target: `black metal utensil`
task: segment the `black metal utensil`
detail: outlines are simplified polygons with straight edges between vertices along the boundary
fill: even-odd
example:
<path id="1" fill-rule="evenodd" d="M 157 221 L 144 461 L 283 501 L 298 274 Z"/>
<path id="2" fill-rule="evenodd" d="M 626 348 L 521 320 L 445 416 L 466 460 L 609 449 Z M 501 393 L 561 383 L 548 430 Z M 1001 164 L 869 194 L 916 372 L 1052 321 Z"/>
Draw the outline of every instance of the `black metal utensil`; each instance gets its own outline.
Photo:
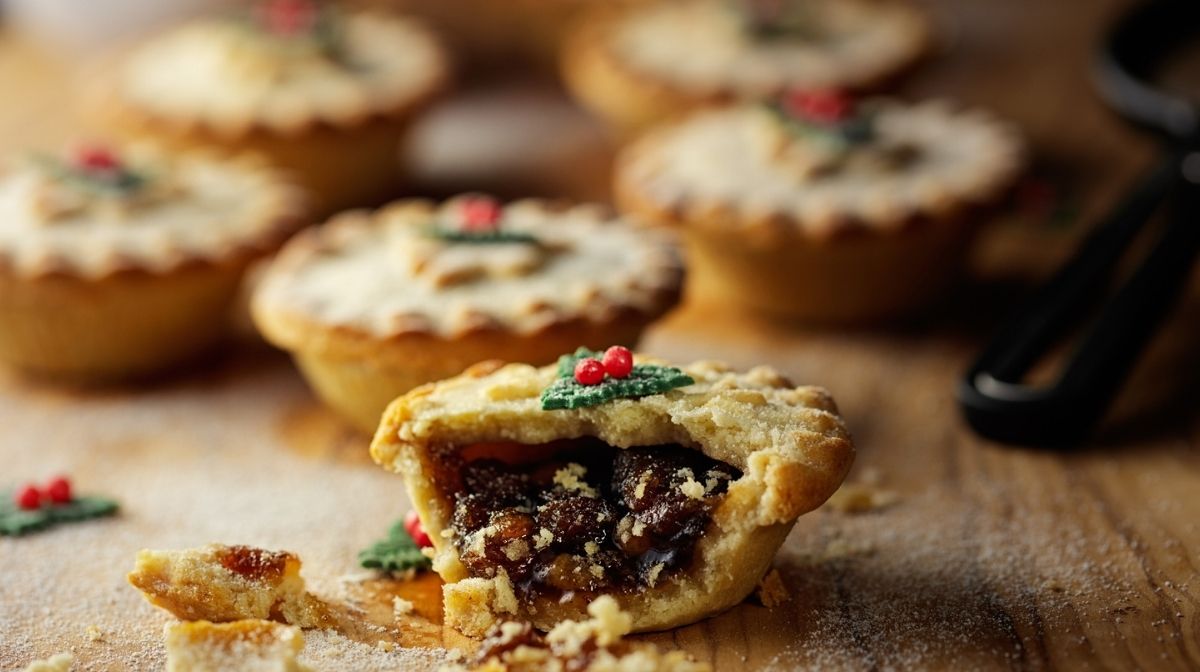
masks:
<path id="1" fill-rule="evenodd" d="M 1117 208 L 1088 235 L 1074 256 L 1013 319 L 1006 323 L 963 377 L 958 389 L 958 400 L 970 425 L 980 434 L 1002 442 L 1036 445 L 1069 445 L 1086 437 L 1104 414 L 1146 344 L 1178 298 L 1200 249 L 1200 107 L 1151 83 L 1155 72 L 1171 55 L 1190 42 L 1200 40 L 1200 3 L 1195 0 L 1156 0 L 1137 7 L 1117 23 L 1100 52 L 1094 72 L 1096 86 L 1107 103 L 1129 121 L 1160 136 L 1165 146 L 1161 158 L 1142 180 L 1132 188 Z M 1113 280 L 1118 263 L 1158 210 L 1169 209 L 1150 249 L 1103 306 L 1078 341 L 1057 379 L 1046 386 L 1021 382 L 1031 368 L 1085 316 L 1090 297 Z"/>

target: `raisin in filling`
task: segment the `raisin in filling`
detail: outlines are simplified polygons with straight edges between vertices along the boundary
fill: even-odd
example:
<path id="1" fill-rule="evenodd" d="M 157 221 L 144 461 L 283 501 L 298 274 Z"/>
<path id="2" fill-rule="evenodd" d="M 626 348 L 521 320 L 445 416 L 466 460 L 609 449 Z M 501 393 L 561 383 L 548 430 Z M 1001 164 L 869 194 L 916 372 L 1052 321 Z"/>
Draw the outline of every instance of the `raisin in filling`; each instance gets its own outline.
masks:
<path id="1" fill-rule="evenodd" d="M 544 446 L 520 446 L 512 453 L 544 455 L 544 460 L 514 464 L 495 458 L 505 456 L 492 449 L 483 451 L 488 456 L 471 459 L 447 450 L 443 471 L 454 506 L 451 525 L 458 554 L 472 576 L 491 577 L 502 567 L 520 593 L 564 596 L 576 592 L 632 592 L 656 585 L 690 563 L 696 543 L 710 522 L 712 510 L 740 472 L 697 451 L 674 445 L 617 449 L 596 440 L 577 440 Z"/>

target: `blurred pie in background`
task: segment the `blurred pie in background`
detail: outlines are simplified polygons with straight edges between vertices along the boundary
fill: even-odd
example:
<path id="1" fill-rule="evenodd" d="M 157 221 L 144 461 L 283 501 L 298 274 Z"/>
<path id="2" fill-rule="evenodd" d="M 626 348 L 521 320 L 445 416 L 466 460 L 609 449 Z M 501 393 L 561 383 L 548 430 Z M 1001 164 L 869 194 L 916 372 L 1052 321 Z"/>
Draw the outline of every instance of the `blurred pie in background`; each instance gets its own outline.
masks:
<path id="1" fill-rule="evenodd" d="M 0 176 L 0 324 L 0 360 L 20 370 L 42 376 L 89 382 L 105 382 L 156 373 L 201 353 L 225 335 L 229 310 L 246 267 L 254 260 L 273 251 L 304 222 L 301 192 L 255 159 L 221 160 L 203 156 L 165 154 L 136 147 L 122 151 L 91 145 L 67 155 L 36 156 L 17 162 Z"/>
<path id="2" fill-rule="evenodd" d="M 199 147 L 256 152 L 288 171 L 310 192 L 316 212 L 327 213 L 347 207 L 381 202 L 393 194 L 400 178 L 399 148 L 410 121 L 448 82 L 448 60 L 436 38 L 422 24 L 393 14 L 307 0 L 261 0 L 227 13 L 191 22 L 157 36 L 129 53 L 106 81 L 96 103 L 100 117 L 118 133 L 181 148 Z"/>
<path id="3" fill-rule="evenodd" d="M 1023 165 L 1023 144 L 1013 129 L 982 111 L 957 109 L 940 100 L 912 104 L 886 99 L 857 100 L 837 93 L 795 91 L 770 102 L 701 112 L 677 124 L 653 131 L 627 148 L 618 160 L 615 188 L 619 205 L 631 215 L 681 230 L 687 241 L 692 297 L 715 297 L 779 316 L 819 322 L 866 322 L 908 315 L 941 295 L 957 277 L 986 207 L 1006 195 Z"/>
<path id="4" fill-rule="evenodd" d="M 673 2 L 650 3 L 623 11 L 602 8 L 580 21 L 576 30 L 567 38 L 562 66 L 567 85 L 581 103 L 622 132 L 634 132 L 698 106 L 772 96 L 789 87 L 873 90 L 912 66 L 931 46 L 930 24 L 925 15 L 903 0 L 681 0 Z"/>
<path id="5" fill-rule="evenodd" d="M 375 213 L 349 212 L 292 240 L 268 269 L 251 302 L 255 322 L 267 340 L 290 352 L 319 397 L 365 432 L 373 432 L 387 403 L 415 386 L 457 374 L 472 363 L 495 358 L 544 364 L 579 346 L 634 345 L 647 325 L 676 305 L 682 281 L 682 268 L 673 240 L 666 233 L 631 224 L 597 206 L 570 206 L 534 200 L 520 201 L 504 206 L 482 196 L 465 196 L 437 205 L 424 201 L 400 201 Z"/>

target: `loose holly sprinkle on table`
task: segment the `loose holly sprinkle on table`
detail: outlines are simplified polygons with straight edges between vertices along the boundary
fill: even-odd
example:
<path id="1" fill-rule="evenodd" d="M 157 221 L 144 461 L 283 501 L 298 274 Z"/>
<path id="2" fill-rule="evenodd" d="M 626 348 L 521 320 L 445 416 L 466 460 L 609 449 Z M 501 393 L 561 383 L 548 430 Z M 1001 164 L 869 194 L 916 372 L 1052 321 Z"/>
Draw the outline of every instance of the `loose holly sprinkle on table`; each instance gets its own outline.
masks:
<path id="1" fill-rule="evenodd" d="M 390 527 L 387 537 L 358 553 L 360 565 L 365 568 L 399 573 L 411 570 L 424 570 L 430 567 L 430 559 L 422 553 L 421 548 L 432 543 L 413 511 L 403 520 L 397 521 Z"/>
<path id="2" fill-rule="evenodd" d="M 50 480 L 42 488 L 32 483 L 24 485 L 0 501 L 0 536 L 18 536 L 48 528 L 60 523 L 73 522 L 112 515 L 118 511 L 118 505 L 114 500 L 95 496 L 75 496 L 70 481 L 65 477 L 60 476 Z"/>

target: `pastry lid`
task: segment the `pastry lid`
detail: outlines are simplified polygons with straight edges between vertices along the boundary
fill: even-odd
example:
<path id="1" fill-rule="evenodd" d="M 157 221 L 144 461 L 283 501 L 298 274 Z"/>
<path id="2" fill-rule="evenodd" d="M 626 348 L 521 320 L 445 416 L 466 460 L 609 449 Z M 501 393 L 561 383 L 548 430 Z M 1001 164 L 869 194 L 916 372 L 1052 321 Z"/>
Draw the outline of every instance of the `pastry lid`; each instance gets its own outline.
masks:
<path id="1" fill-rule="evenodd" d="M 670 235 L 617 218 L 598 206 L 557 204 L 527 199 L 502 206 L 484 197 L 462 196 L 439 205 L 423 200 L 400 201 L 377 212 L 350 212 L 291 241 L 270 268 L 253 298 L 255 313 L 270 339 L 286 347 L 297 347 L 312 334 L 293 325 L 356 333 L 372 340 L 419 334 L 452 339 L 475 331 L 500 329 L 532 335 L 559 323 L 578 320 L 605 322 L 630 311 L 658 316 L 676 302 L 682 278 L 682 265 Z"/>
<path id="2" fill-rule="evenodd" d="M 188 265 L 238 263 L 273 249 L 304 222 L 304 199 L 300 190 L 254 157 L 222 158 L 201 154 L 169 155 L 143 145 L 112 149 L 98 146 L 80 148 L 69 155 L 36 155 L 11 160 L 0 176 L 0 269 L 25 278 L 63 274 L 95 279 L 126 272 L 165 273 Z"/>
<path id="3" fill-rule="evenodd" d="M 1014 128 L 982 111 L 960 109 L 942 100 L 911 104 L 889 99 L 869 99 L 856 103 L 855 118 L 820 120 L 797 118 L 773 105 L 750 105 L 700 113 L 677 124 L 653 132 L 629 148 L 618 158 L 617 189 L 620 198 L 636 212 L 653 211 L 663 220 L 771 238 L 798 234 L 817 239 L 851 231 L 898 229 L 920 221 L 944 219 L 967 208 L 995 201 L 1015 181 L 1024 163 L 1023 144 Z"/>
<path id="4" fill-rule="evenodd" d="M 594 37 L 612 61 L 631 75 L 642 77 L 689 95 L 716 98 L 756 98 L 773 94 L 789 86 L 867 88 L 908 67 L 930 47 L 930 29 L 925 15 L 903 0 L 687 0 L 680 2 L 647 4 L 616 15 L 594 27 Z"/>
<path id="5" fill-rule="evenodd" d="M 316 123 L 337 126 L 357 124 L 374 117 L 403 114 L 441 88 L 449 74 L 446 55 L 432 33 L 417 21 L 384 12 L 344 8 L 338 4 L 303 0 L 261 0 L 238 13 L 191 22 L 154 38 L 128 54 L 118 69 L 113 93 L 126 108 L 159 122 L 184 128 L 201 127 L 226 136 L 238 136 L 258 127 L 285 134 L 302 132 Z"/>

